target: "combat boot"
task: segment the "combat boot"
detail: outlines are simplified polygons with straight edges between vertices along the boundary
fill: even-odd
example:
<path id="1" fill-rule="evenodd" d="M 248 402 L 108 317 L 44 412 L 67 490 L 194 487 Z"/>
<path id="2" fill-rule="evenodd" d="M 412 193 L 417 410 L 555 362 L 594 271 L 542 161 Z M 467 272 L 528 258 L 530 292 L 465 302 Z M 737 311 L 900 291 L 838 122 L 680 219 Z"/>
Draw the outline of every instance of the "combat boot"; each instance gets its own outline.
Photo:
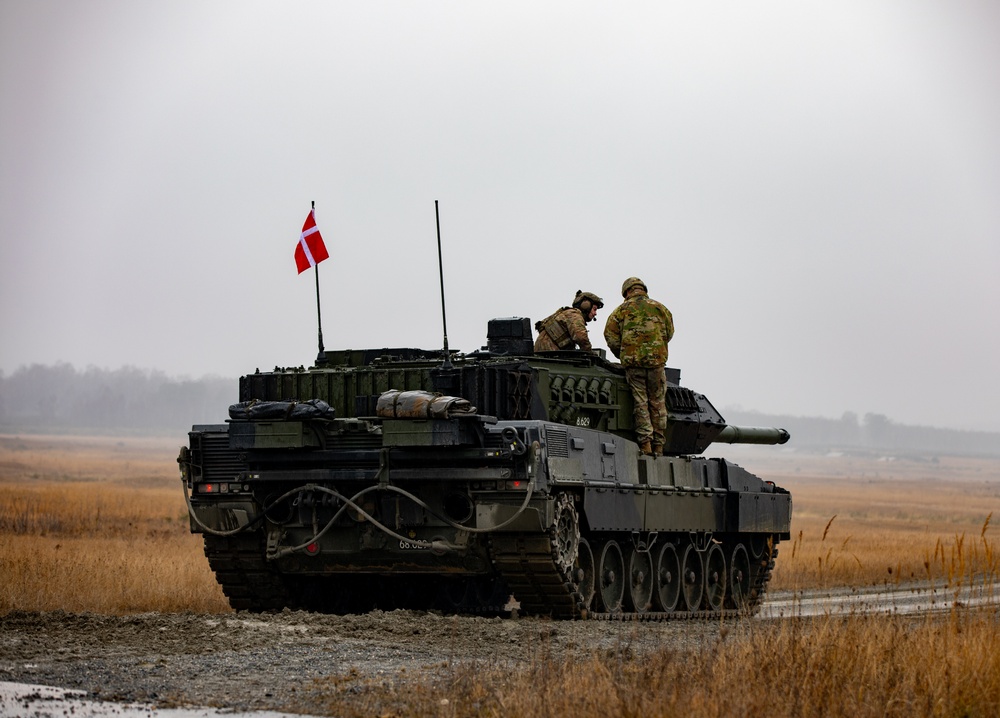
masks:
<path id="1" fill-rule="evenodd" d="M 646 455 L 651 455 L 652 453 L 651 443 L 649 439 L 643 439 L 640 443 L 640 450 L 641 454 Z"/>
<path id="2" fill-rule="evenodd" d="M 664 444 L 654 443 L 652 445 L 652 454 L 654 457 L 663 455 Z"/>

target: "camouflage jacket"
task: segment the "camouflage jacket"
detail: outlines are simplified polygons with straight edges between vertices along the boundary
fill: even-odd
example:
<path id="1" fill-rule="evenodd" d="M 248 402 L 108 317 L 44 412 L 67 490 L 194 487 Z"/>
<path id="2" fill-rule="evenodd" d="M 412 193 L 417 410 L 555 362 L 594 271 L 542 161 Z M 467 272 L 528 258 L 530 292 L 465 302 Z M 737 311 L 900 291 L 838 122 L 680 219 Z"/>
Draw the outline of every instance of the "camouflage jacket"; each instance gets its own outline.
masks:
<path id="1" fill-rule="evenodd" d="M 577 346 L 582 350 L 591 351 L 592 349 L 584 317 L 580 309 L 569 307 L 563 307 L 547 318 L 535 323 L 539 334 L 534 345 L 534 352 L 572 349 Z"/>
<path id="2" fill-rule="evenodd" d="M 668 343 L 674 335 L 674 327 L 671 312 L 662 304 L 650 298 L 644 293 L 637 293 L 629 297 L 611 313 L 607 320 L 604 332 L 604 336 L 610 349 L 625 367 L 656 367 L 665 365 L 668 355 Z"/>

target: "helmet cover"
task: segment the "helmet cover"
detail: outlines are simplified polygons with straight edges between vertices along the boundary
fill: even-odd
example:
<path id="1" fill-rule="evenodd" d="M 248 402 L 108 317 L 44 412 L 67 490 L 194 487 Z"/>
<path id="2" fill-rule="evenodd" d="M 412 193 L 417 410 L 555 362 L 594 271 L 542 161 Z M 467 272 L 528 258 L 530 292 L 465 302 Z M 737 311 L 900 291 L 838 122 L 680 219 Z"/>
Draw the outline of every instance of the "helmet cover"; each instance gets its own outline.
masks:
<path id="1" fill-rule="evenodd" d="M 624 299 L 627 295 L 629 290 L 635 286 L 641 286 L 644 291 L 648 291 L 646 286 L 640 278 L 636 277 L 630 277 L 624 281 L 621 292 Z"/>

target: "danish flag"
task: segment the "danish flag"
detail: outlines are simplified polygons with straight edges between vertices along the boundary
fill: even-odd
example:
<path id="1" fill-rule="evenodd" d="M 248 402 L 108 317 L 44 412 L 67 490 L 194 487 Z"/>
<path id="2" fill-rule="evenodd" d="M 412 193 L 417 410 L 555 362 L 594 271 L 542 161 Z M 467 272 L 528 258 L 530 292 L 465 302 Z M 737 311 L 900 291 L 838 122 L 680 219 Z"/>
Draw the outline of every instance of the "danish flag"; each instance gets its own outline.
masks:
<path id="1" fill-rule="evenodd" d="M 295 259 L 297 268 L 300 273 L 330 257 L 321 235 L 316 225 L 314 214 L 314 210 L 310 210 L 301 231 L 300 238 L 295 250 Z"/>

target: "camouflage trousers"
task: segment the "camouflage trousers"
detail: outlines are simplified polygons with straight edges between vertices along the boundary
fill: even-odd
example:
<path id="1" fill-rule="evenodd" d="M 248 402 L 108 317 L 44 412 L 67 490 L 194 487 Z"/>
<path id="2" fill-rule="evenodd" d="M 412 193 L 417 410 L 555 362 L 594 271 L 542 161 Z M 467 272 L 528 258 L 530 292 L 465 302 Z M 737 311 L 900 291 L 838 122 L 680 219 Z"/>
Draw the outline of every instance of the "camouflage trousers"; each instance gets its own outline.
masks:
<path id="1" fill-rule="evenodd" d="M 641 367 L 627 367 L 625 371 L 627 381 L 630 387 L 634 404 L 634 426 L 638 441 L 650 440 L 652 444 L 662 446 L 665 442 L 665 436 L 667 413 L 665 404 L 666 384 L 664 367 L 645 368 Z"/>

